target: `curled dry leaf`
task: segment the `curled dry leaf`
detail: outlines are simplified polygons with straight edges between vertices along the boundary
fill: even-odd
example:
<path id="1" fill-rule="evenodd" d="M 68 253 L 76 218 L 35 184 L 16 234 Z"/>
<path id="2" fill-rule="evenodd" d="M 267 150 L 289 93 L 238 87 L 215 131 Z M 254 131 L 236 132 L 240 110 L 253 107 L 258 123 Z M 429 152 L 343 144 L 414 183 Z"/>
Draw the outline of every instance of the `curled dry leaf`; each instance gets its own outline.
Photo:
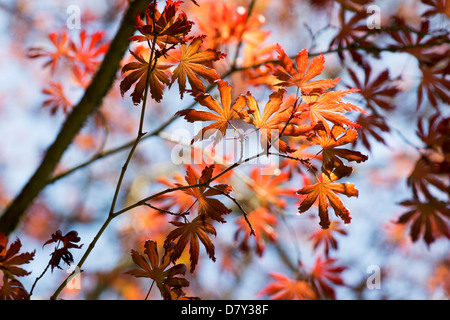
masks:
<path id="1" fill-rule="evenodd" d="M 61 259 L 69 266 L 74 262 L 72 253 L 68 249 L 79 249 L 84 245 L 80 245 L 74 244 L 81 240 L 79 236 L 77 231 L 72 231 L 68 232 L 64 237 L 61 230 L 57 230 L 54 234 L 51 235 L 51 239 L 45 242 L 43 246 L 52 243 L 58 243 L 53 253 L 51 253 L 51 258 L 49 262 L 52 272 L 55 267 L 62 269 L 60 265 Z M 59 249 L 59 243 L 62 243 L 62 247 Z"/>

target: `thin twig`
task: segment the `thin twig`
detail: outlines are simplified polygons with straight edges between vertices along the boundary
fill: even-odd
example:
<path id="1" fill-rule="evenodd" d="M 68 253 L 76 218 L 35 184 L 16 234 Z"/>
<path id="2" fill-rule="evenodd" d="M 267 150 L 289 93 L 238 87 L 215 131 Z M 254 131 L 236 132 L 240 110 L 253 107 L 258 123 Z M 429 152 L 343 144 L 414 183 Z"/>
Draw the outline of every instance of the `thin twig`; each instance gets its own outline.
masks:
<path id="1" fill-rule="evenodd" d="M 150 287 L 144 300 L 147 300 L 154 284 L 155 282 L 155 280 L 153 280 Z"/>
<path id="2" fill-rule="evenodd" d="M 36 278 L 31 288 L 29 293 L 29 297 L 31 297 L 32 294 L 35 287 L 37 283 L 44 275 L 48 269 L 50 265 L 50 263 L 48 263 L 46 267 L 42 273 L 41 274 L 41 275 Z"/>
<path id="3" fill-rule="evenodd" d="M 122 168 L 116 187 L 107 219 L 91 243 L 83 256 L 77 266 L 80 269 L 88 256 L 95 246 L 96 243 L 109 224 L 115 217 L 113 214 L 123 180 L 129 164 L 131 160 L 139 142 L 145 134 L 143 131 L 145 112 L 149 89 L 149 84 L 150 74 L 156 65 L 156 57 L 154 65 L 151 63 L 153 59 L 156 46 L 157 35 L 155 34 L 152 44 L 148 43 L 151 48 L 151 52 L 148 64 L 143 102 L 141 110 L 139 125 L 137 136 Z M 58 288 L 52 296 L 51 299 L 56 299 L 59 294 L 67 284 L 69 278 L 73 276 L 74 270 Z M 156 11 L 156 0 L 154 0 L 155 9 Z M 155 19 L 153 19 L 154 27 L 155 29 Z"/>
<path id="4" fill-rule="evenodd" d="M 188 214 L 189 214 L 189 210 L 179 213 L 172 212 L 172 211 L 161 208 L 159 208 L 150 204 L 151 203 L 144 203 L 143 205 L 147 206 L 155 210 L 172 215 L 177 216 L 183 216 L 183 217 Z"/>
<path id="5" fill-rule="evenodd" d="M 255 231 L 252 226 L 248 218 L 248 214 L 247 213 L 240 203 L 233 197 L 227 193 L 222 190 L 219 189 L 211 186 L 209 186 L 209 188 L 218 192 L 219 192 L 224 195 L 228 198 L 232 200 L 242 212 L 245 219 L 250 229 L 250 234 L 255 236 Z"/>

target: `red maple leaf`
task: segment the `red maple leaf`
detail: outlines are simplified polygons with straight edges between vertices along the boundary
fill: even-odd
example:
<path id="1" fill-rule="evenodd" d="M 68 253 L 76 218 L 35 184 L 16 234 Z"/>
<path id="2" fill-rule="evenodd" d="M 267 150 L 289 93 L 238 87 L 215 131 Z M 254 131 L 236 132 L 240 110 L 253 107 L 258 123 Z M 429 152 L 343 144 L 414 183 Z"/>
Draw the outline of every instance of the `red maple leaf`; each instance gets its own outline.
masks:
<path id="1" fill-rule="evenodd" d="M 361 90 L 358 93 L 365 99 L 367 108 L 376 111 L 376 106 L 384 110 L 389 111 L 393 110 L 395 107 L 392 103 L 393 99 L 400 91 L 389 76 L 389 70 L 387 69 L 383 71 L 371 81 L 371 77 L 372 69 L 369 63 L 363 65 L 365 79 L 364 82 L 359 80 L 354 70 L 348 69 L 349 74 L 354 84 L 353 86 L 346 86 L 349 88 L 357 88 Z"/>
<path id="2" fill-rule="evenodd" d="M 190 272 L 193 273 L 198 262 L 199 254 L 199 240 L 202 242 L 210 259 L 215 261 L 215 247 L 211 240 L 207 234 L 217 235 L 214 227 L 199 216 L 198 216 L 191 222 L 187 222 L 171 221 L 170 223 L 177 227 L 177 228 L 171 231 L 166 238 L 164 245 L 166 246 L 171 242 L 179 238 L 176 244 L 176 252 L 173 257 L 174 260 L 179 259 L 189 241 L 189 250 L 191 266 L 190 267 Z"/>
<path id="3" fill-rule="evenodd" d="M 83 246 L 75 244 L 81 240 L 76 231 L 69 231 L 64 237 L 61 230 L 57 230 L 54 234 L 51 235 L 51 239 L 45 242 L 43 246 L 52 243 L 56 243 L 58 244 L 55 248 L 54 252 L 51 254 L 51 258 L 49 262 L 52 272 L 55 266 L 61 270 L 60 263 L 61 259 L 68 265 L 74 262 L 72 253 L 68 250 L 74 248 L 79 249 Z M 59 243 L 61 243 L 63 247 L 59 247 Z"/>
<path id="4" fill-rule="evenodd" d="M 450 219 L 450 209 L 449 204 L 443 201 L 440 201 L 434 198 L 429 198 L 426 202 L 422 202 L 418 199 L 414 199 L 403 201 L 399 204 L 403 206 L 412 208 L 411 210 L 401 215 L 397 222 L 401 224 L 406 224 L 412 221 L 410 228 L 410 235 L 413 242 L 417 241 L 423 232 L 423 238 L 428 246 L 436 240 L 436 235 L 440 236 L 444 236 L 450 240 L 450 231 L 446 220 Z"/>
<path id="5" fill-rule="evenodd" d="M 260 257 L 264 253 L 266 245 L 266 241 L 275 242 L 278 237 L 275 229 L 278 223 L 276 216 L 271 213 L 267 208 L 261 207 L 247 214 L 247 218 L 251 223 L 254 233 L 256 244 L 256 252 Z M 242 251 L 247 252 L 249 248 L 249 241 L 251 236 L 251 232 L 249 232 L 249 226 L 245 217 L 241 216 L 236 221 L 238 228 L 235 234 L 235 240 L 239 242 L 239 246 Z M 239 241 L 241 234 L 243 234 L 242 239 Z"/>
<path id="6" fill-rule="evenodd" d="M 311 274 L 312 278 L 312 282 L 314 287 L 321 297 L 332 299 L 336 299 L 336 294 L 333 285 L 343 285 L 344 283 L 341 274 L 347 267 L 332 265 L 336 262 L 336 258 L 331 258 L 323 259 L 319 256 L 316 260 Z"/>
<path id="7" fill-rule="evenodd" d="M 61 83 L 51 81 L 48 86 L 43 89 L 42 92 L 43 93 L 50 96 L 42 103 L 42 107 L 49 107 L 52 115 L 56 113 L 60 108 L 65 112 L 63 113 L 68 113 L 72 107 L 72 103 L 66 95 L 63 87 Z"/>
<path id="8" fill-rule="evenodd" d="M 358 47 L 367 47 L 371 46 L 371 42 L 364 37 L 368 30 L 366 21 L 368 16 L 365 10 L 354 13 L 347 20 L 346 13 L 349 12 L 342 7 L 339 14 L 340 30 L 334 37 L 329 46 L 329 50 L 336 50 L 339 57 L 342 61 L 345 59 L 344 52 L 348 52 L 351 56 L 359 65 L 363 65 L 363 57 L 357 50 Z M 341 50 L 342 48 L 346 48 L 346 50 Z M 354 49 L 350 47 L 354 45 Z"/>
<path id="9" fill-rule="evenodd" d="M 15 279 L 11 279 L 5 276 L 3 278 L 3 284 L 0 288 L 0 300 L 29 300 L 29 294 L 26 290 L 21 282 Z"/>
<path id="10" fill-rule="evenodd" d="M 71 49 L 71 41 L 66 31 L 60 32 L 62 33 L 51 32 L 48 37 L 52 43 L 55 48 L 53 51 L 46 50 L 41 48 L 33 48 L 29 49 L 28 53 L 28 57 L 32 58 L 47 57 L 50 59 L 44 64 L 44 68 L 45 67 L 49 66 L 52 74 L 55 71 L 61 59 L 69 58 Z"/>
<path id="11" fill-rule="evenodd" d="M 353 141 L 353 146 L 355 146 L 357 141 L 361 141 L 361 142 L 370 152 L 371 148 L 371 144 L 368 138 L 373 137 L 377 141 L 381 143 L 386 144 L 385 140 L 381 134 L 384 132 L 390 132 L 390 127 L 387 125 L 384 117 L 375 115 L 360 114 L 356 121 L 360 126 L 355 128 L 358 132 L 358 140 Z"/>
<path id="12" fill-rule="evenodd" d="M 89 73 L 94 73 L 101 62 L 100 57 L 106 53 L 110 44 L 105 43 L 101 43 L 105 36 L 105 32 L 101 31 L 99 32 L 95 32 L 89 36 L 85 30 L 80 31 L 80 41 L 78 45 L 72 41 L 70 45 L 71 45 L 71 58 L 76 62 L 83 66 L 85 71 Z"/>
<path id="13" fill-rule="evenodd" d="M 320 229 L 315 232 L 310 238 L 313 243 L 313 248 L 316 249 L 323 243 L 325 257 L 326 256 L 327 258 L 331 249 L 336 250 L 338 247 L 338 243 L 335 237 L 336 234 L 346 235 L 348 233 L 343 229 L 341 227 L 339 221 L 332 221 L 328 229 Z"/>

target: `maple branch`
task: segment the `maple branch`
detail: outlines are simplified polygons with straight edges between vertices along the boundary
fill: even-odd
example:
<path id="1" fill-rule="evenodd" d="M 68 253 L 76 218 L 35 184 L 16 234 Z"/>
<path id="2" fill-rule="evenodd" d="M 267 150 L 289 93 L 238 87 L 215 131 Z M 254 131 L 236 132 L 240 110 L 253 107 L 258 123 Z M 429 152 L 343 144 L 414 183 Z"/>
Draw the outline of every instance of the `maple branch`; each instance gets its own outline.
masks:
<path id="1" fill-rule="evenodd" d="M 168 193 L 179 191 L 191 188 L 209 187 L 210 183 L 217 179 L 231 170 L 232 170 L 241 164 L 246 163 L 253 160 L 258 158 L 267 153 L 263 151 L 260 153 L 245 159 L 244 161 L 237 162 L 230 166 L 225 169 L 218 174 L 207 181 L 193 185 L 177 186 L 179 187 L 168 188 L 143 199 L 116 212 L 111 216 L 115 217 L 120 215 L 132 209 L 145 204 L 146 202 Z"/>
<path id="2" fill-rule="evenodd" d="M 155 55 L 157 34 L 155 34 L 151 46 L 149 41 L 147 41 L 150 48 L 150 56 L 148 64 L 148 68 L 146 78 L 144 96 L 140 116 L 138 131 L 137 136 L 134 142 L 123 166 L 117 183 L 107 219 L 106 220 L 99 231 L 90 244 L 87 250 L 81 259 L 77 266 L 80 270 L 86 259 L 95 246 L 96 243 L 108 225 L 115 217 L 113 214 L 123 180 L 129 164 L 138 145 L 144 135 L 146 134 L 143 130 L 146 106 L 148 98 L 150 75 L 156 65 L 157 59 Z M 62 290 L 67 284 L 70 278 L 74 275 L 74 270 L 58 288 L 52 296 L 52 300 L 56 299 Z M 153 26 L 155 29 L 155 20 L 153 16 Z M 156 0 L 154 0 L 154 8 L 156 8 Z M 153 58 L 155 60 L 153 64 L 152 63 Z"/>
<path id="3" fill-rule="evenodd" d="M 278 153 L 268 152 L 268 155 L 273 155 L 286 158 L 292 160 L 294 160 L 306 165 L 310 165 L 310 160 L 312 159 L 306 159 L 295 157 L 290 156 L 285 154 Z"/>
<path id="4" fill-rule="evenodd" d="M 353 43 L 346 46 L 340 47 L 319 52 L 308 53 L 308 56 L 311 57 L 319 56 L 321 54 L 325 55 L 335 53 L 352 50 L 362 50 L 368 53 L 380 53 L 385 51 L 390 52 L 399 52 L 404 51 L 409 49 L 430 47 L 439 46 L 445 44 L 450 44 L 450 39 L 439 39 L 432 42 L 428 42 L 410 45 L 402 46 L 391 46 L 381 47 L 373 45 L 367 46 L 359 46 L 357 41 Z M 236 67 L 232 72 L 237 72 L 260 67 L 267 64 L 275 64 L 280 61 L 276 59 L 273 59 L 247 66 Z M 296 56 L 294 54 L 293 56 L 289 56 L 289 58 L 295 60 Z"/>
<path id="5" fill-rule="evenodd" d="M 33 175 L 28 181 L 21 191 L 9 205 L 0 218 L 0 231 L 7 235 L 15 229 L 24 213 L 29 206 L 33 201 L 46 186 L 49 178 L 54 171 L 63 154 L 78 133 L 89 116 L 95 110 L 101 105 L 103 99 L 111 88 L 123 57 L 129 44 L 128 38 L 134 34 L 134 23 L 136 15 L 146 7 L 148 1 L 142 0 L 136 0 L 129 3 L 129 7 L 124 16 L 117 32 L 97 72 L 80 101 L 73 109 L 66 119 L 60 131 L 52 145 L 48 148 L 44 157 Z"/>
<path id="6" fill-rule="evenodd" d="M 247 213 L 240 203 L 233 197 L 222 190 L 219 189 L 211 186 L 209 186 L 209 188 L 221 193 L 234 202 L 241 211 L 242 211 L 244 218 L 246 221 L 250 229 L 250 235 L 254 235 L 255 237 L 255 231 L 252 226 L 248 218 L 248 214 Z"/>
<path id="7" fill-rule="evenodd" d="M 367 51 L 368 52 L 373 51 L 379 53 L 383 51 L 396 52 L 419 47 L 430 47 L 450 43 L 450 40 L 443 40 L 442 40 L 414 45 L 407 46 L 387 47 L 386 48 L 373 46 L 359 47 L 355 44 L 353 44 L 346 46 L 321 52 L 323 55 L 337 53 L 342 51 L 358 49 Z M 55 182 L 101 159 L 127 149 L 133 145 L 134 139 L 120 146 L 98 153 L 87 161 L 66 171 L 59 174 L 48 180 L 46 184 L 50 184 Z M 231 68 L 220 77 L 224 79 L 236 72 L 244 71 L 250 69 L 255 68 L 272 63 L 277 63 L 279 60 L 268 60 L 263 62 L 247 66 L 235 67 Z M 180 117 L 173 116 L 156 129 L 142 137 L 142 140 L 146 140 L 157 135 L 170 125 L 174 121 Z M 209 92 L 214 88 L 216 84 L 211 84 L 205 91 L 207 93 Z M 310 57 L 320 56 L 320 52 L 309 53 Z M 185 109 L 192 109 L 197 103 L 195 100 L 191 105 Z M 295 56 L 291 56 L 290 59 L 295 59 Z"/>
<path id="8" fill-rule="evenodd" d="M 151 51 L 148 65 L 147 70 L 146 80 L 145 84 L 146 84 L 141 112 L 140 116 L 138 132 L 137 136 L 133 144 L 126 160 L 122 168 L 117 185 L 115 191 L 112 203 L 110 208 L 109 215 L 113 213 L 118 196 L 126 171 L 136 149 L 138 145 L 142 138 L 145 134 L 143 131 L 145 112 L 146 107 L 148 98 L 150 73 L 155 69 L 157 58 L 154 59 L 155 61 L 153 65 L 151 63 L 154 57 L 155 53 L 156 39 L 157 35 L 155 35 L 152 44 L 148 41 L 149 48 L 151 45 Z M 156 1 L 153 2 L 156 8 Z"/>
<path id="9" fill-rule="evenodd" d="M 187 210 L 184 212 L 176 213 L 169 210 L 164 209 L 160 208 L 154 206 L 149 203 L 144 203 L 143 205 L 147 206 L 155 210 L 172 215 L 176 216 L 180 216 L 184 217 L 185 215 L 189 214 L 189 210 L 192 206 Z"/>
<path id="10" fill-rule="evenodd" d="M 35 287 L 37 283 L 45 274 L 50 266 L 50 262 L 49 262 L 44 270 L 41 274 L 41 275 L 36 278 L 31 288 L 29 293 L 29 297 L 31 297 L 32 294 Z"/>

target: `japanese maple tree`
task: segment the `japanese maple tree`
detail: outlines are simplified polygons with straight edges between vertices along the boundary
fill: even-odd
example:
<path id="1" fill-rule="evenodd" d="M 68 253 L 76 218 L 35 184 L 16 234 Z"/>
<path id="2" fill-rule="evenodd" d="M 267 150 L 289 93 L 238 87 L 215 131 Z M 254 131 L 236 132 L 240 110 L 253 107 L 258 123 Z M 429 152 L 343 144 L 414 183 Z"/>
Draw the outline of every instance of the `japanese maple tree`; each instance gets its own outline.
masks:
<path id="1" fill-rule="evenodd" d="M 60 130 L 34 174 L 15 198 L 4 190 L 8 179 L 0 179 L 0 270 L 0 300 L 26 300 L 37 296 L 42 283 L 68 267 L 74 267 L 53 288 L 49 298 L 99 298 L 103 291 L 125 299 L 153 299 L 176 300 L 236 297 L 234 290 L 256 276 L 261 282 L 252 283 L 254 298 L 301 300 L 338 299 L 347 290 L 358 298 L 364 297 L 365 277 L 354 283 L 362 257 L 351 259 L 354 245 L 363 245 L 362 234 L 374 233 L 372 245 L 385 252 L 392 248 L 404 255 L 404 241 L 414 248 L 424 243 L 427 250 L 440 241 L 447 255 L 439 256 L 431 283 L 444 283 L 438 292 L 448 299 L 450 219 L 450 120 L 448 112 L 450 78 L 448 21 L 450 10 L 445 1 L 421 1 L 421 9 L 409 14 L 400 6 L 395 10 L 385 10 L 377 26 L 370 25 L 373 0 L 305 1 L 301 6 L 295 1 L 236 1 L 114 0 L 108 13 L 84 12 L 82 28 L 71 33 L 61 28 L 42 33 L 43 24 L 33 32 L 46 41 L 41 45 L 27 42 L 26 63 L 39 68 L 35 73 L 42 96 L 34 113 L 44 114 L 48 121 L 63 120 Z M 112 251 L 116 265 L 91 272 L 85 262 L 94 260 L 104 246 Z M 54 245 L 45 264 L 30 272 L 23 267 Z M 71 280 L 87 276 L 92 286 L 77 292 L 68 288 Z M 41 244 L 41 250 L 21 252 L 23 240 Z M 397 59 L 415 62 L 414 81 L 405 81 L 412 73 L 410 65 L 395 66 Z M 110 33 L 110 21 L 121 21 L 115 35 Z M 389 217 L 379 212 L 391 210 L 388 201 L 397 209 Z M 382 218 L 383 228 L 370 222 Z M 299 18 L 304 16 L 308 22 L 299 27 Z M 386 268 L 382 274 L 395 278 Z M 376 200 L 369 205 L 368 195 Z"/>

